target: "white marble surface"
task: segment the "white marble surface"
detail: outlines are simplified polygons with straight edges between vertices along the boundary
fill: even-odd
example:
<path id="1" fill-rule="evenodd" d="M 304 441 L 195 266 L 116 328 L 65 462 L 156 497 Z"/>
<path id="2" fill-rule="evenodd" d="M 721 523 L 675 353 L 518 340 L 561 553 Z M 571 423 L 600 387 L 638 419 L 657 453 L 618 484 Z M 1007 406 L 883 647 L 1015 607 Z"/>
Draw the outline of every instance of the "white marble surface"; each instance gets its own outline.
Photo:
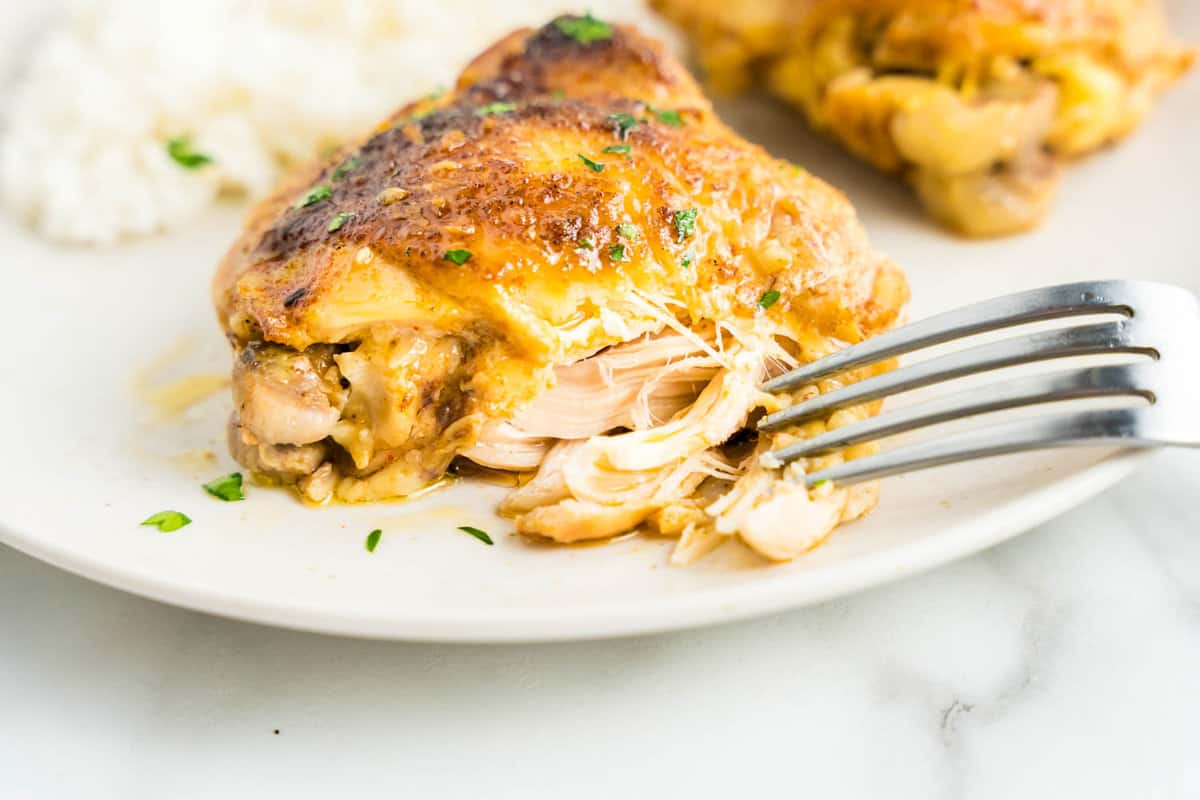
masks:
<path id="1" fill-rule="evenodd" d="M 0 796 L 5 798 L 426 797 L 612 798 L 618 786 L 638 788 L 635 796 L 800 796 L 850 798 L 1200 798 L 1200 509 L 1200 454 L 1170 452 L 1100 499 L 1014 542 L 924 576 L 835 603 L 746 623 L 679 634 L 583 644 L 488 647 L 373 643 L 286 632 L 173 609 L 69 576 L 3 547 L 0 555 Z"/>

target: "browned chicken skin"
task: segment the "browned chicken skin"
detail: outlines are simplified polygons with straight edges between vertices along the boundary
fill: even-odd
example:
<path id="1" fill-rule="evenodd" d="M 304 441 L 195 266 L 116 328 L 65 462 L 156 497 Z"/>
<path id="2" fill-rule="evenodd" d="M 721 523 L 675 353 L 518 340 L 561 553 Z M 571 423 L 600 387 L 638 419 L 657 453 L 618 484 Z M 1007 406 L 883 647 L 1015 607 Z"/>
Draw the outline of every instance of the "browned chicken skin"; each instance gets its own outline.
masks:
<path id="1" fill-rule="evenodd" d="M 520 530 L 564 541 L 610 535 L 649 521 L 688 518 L 687 548 L 698 553 L 720 538 L 744 532 L 731 522 L 721 534 L 695 500 L 702 483 L 734 486 L 751 461 L 736 463 L 723 445 L 760 410 L 778 402 L 755 388 L 765 375 L 886 329 L 896 321 L 908 296 L 904 277 L 872 249 L 842 194 L 736 136 L 720 122 L 688 73 L 657 44 L 629 28 L 569 17 L 503 39 L 466 69 L 453 93 L 408 105 L 356 146 L 294 178 L 255 208 L 213 281 L 215 306 L 236 352 L 231 444 L 242 464 L 297 484 L 311 500 L 359 501 L 407 495 L 438 479 L 456 456 L 510 470 L 542 469 L 530 486 L 561 487 L 534 498 L 533 489 L 507 504 Z M 849 491 L 825 491 L 835 518 L 854 505 Z M 793 556 L 829 533 L 824 530 L 768 554 Z M 556 442 L 574 450 L 570 458 L 552 458 Z"/>

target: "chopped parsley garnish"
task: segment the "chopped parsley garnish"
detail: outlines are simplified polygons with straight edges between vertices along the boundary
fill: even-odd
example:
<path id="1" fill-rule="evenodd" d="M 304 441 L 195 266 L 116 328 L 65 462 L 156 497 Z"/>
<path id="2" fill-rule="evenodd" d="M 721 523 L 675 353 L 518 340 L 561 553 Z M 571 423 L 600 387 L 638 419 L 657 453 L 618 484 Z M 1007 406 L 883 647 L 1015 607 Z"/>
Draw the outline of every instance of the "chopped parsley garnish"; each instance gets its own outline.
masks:
<path id="1" fill-rule="evenodd" d="M 611 145 L 604 148 L 602 152 L 606 154 L 623 154 L 629 157 L 631 150 L 631 144 L 625 144 Z"/>
<path id="2" fill-rule="evenodd" d="M 603 172 L 605 165 L 596 162 L 582 154 L 578 154 L 579 159 L 592 170 L 598 173 Z"/>
<path id="3" fill-rule="evenodd" d="M 625 262 L 629 261 L 626 251 L 625 246 L 621 244 L 614 244 L 609 249 L 609 256 L 611 260 L 619 262 Z"/>
<path id="4" fill-rule="evenodd" d="M 476 538 L 489 546 L 494 545 L 493 541 L 489 535 L 481 529 L 471 526 L 459 526 L 458 530 L 466 533 Z"/>
<path id="5" fill-rule="evenodd" d="M 582 44 L 587 44 L 612 38 L 615 30 L 609 23 L 599 20 L 588 13 L 584 17 L 572 16 L 565 16 L 555 20 L 555 24 L 559 31 Z"/>
<path id="6" fill-rule="evenodd" d="M 464 249 L 453 249 L 445 252 L 443 256 L 444 260 L 450 261 L 460 266 L 468 262 L 472 257 L 472 253 Z"/>
<path id="7" fill-rule="evenodd" d="M 557 102 L 560 102 L 566 99 L 567 96 L 565 91 L 561 89 L 556 89 L 551 92 L 551 99 Z"/>
<path id="8" fill-rule="evenodd" d="M 680 263 L 681 267 L 685 268 L 689 268 L 693 263 L 693 256 L 689 253 L 683 256 Z"/>
<path id="9" fill-rule="evenodd" d="M 382 535 L 382 529 L 375 529 L 368 534 L 365 541 L 365 547 L 367 551 L 373 553 L 378 545 Z"/>
<path id="10" fill-rule="evenodd" d="M 202 485 L 204 489 L 211 495 L 227 502 L 244 500 L 243 487 L 243 475 L 239 472 L 235 472 Z"/>
<path id="11" fill-rule="evenodd" d="M 686 209 L 674 213 L 674 225 L 677 236 L 677 243 L 681 243 L 687 238 L 691 236 L 695 233 L 695 225 L 698 214 L 698 209 Z"/>
<path id="12" fill-rule="evenodd" d="M 577 246 L 581 249 L 590 250 L 594 249 L 594 241 L 590 238 L 585 238 L 577 241 Z"/>
<path id="13" fill-rule="evenodd" d="M 167 153 L 177 164 L 187 169 L 195 169 L 211 163 L 213 159 L 209 156 L 192 150 L 189 137 L 182 136 L 168 140 L 166 144 Z"/>
<path id="14" fill-rule="evenodd" d="M 816 481 L 811 484 L 810 489 L 815 489 L 825 484 L 829 483 L 829 479 L 822 479 Z"/>
<path id="15" fill-rule="evenodd" d="M 343 178 L 360 167 L 362 162 L 361 158 L 357 157 L 352 157 L 344 162 L 332 172 L 331 180 L 335 182 Z"/>
<path id="16" fill-rule="evenodd" d="M 684 122 L 678 111 L 672 110 L 653 110 L 655 116 L 659 121 L 672 127 L 682 127 Z"/>
<path id="17" fill-rule="evenodd" d="M 631 240 L 637 240 L 640 236 L 640 231 L 638 227 L 631 223 L 621 223 L 616 226 L 616 229 L 618 235 Z"/>
<path id="18" fill-rule="evenodd" d="M 482 117 L 497 114 L 506 114 L 515 111 L 517 107 L 515 103 L 509 102 L 497 101 L 482 106 L 475 111 L 476 116 Z"/>
<path id="19" fill-rule="evenodd" d="M 191 519 L 181 512 L 170 510 L 166 510 L 155 513 L 139 524 L 146 526 L 152 526 L 157 527 L 160 532 L 171 532 L 179 529 L 191 523 Z"/>
<path id="20" fill-rule="evenodd" d="M 637 119 L 632 115 L 624 112 L 610 114 L 608 119 L 616 125 L 616 132 L 619 139 L 626 140 L 629 131 L 637 127 L 639 123 Z"/>
<path id="21" fill-rule="evenodd" d="M 758 306 L 763 309 L 768 309 L 776 303 L 781 298 L 781 293 L 776 290 L 771 290 L 764 293 L 758 302 Z"/>
<path id="22" fill-rule="evenodd" d="M 336 215 L 332 218 L 327 227 L 327 231 L 331 233 L 341 229 L 345 224 L 357 215 L 353 213 L 344 212 Z"/>
<path id="23" fill-rule="evenodd" d="M 311 188 L 306 196 L 296 203 L 295 208 L 299 209 L 308 207 L 332 197 L 332 190 L 329 185 L 321 184 Z"/>

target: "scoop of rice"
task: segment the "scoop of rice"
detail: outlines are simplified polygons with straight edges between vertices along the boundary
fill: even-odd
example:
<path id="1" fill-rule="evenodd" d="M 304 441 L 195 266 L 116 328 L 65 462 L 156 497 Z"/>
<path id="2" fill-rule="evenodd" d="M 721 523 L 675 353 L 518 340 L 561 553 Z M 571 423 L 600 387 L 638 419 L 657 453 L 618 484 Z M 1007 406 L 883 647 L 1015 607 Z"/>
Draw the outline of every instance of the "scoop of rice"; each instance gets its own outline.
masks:
<path id="1" fill-rule="evenodd" d="M 542 24 L 557 14 L 578 9 L 557 0 L 494 2 L 487 0 L 211 0 L 200 3 L 163 3 L 156 0 L 92 0 L 74 3 L 62 25 L 39 44 L 10 103 L 7 126 L 0 140 L 0 193 L 6 206 L 44 235 L 68 242 L 100 244 L 181 226 L 223 195 L 258 194 L 268 189 L 286 166 L 364 131 L 403 102 L 451 83 L 462 66 L 482 49 L 516 27 Z M 600 18 L 633 22 L 665 35 L 639 0 L 590 0 L 589 7 Z M 167 153 L 170 140 L 179 140 L 177 156 L 202 155 L 211 160 L 186 166 Z"/>

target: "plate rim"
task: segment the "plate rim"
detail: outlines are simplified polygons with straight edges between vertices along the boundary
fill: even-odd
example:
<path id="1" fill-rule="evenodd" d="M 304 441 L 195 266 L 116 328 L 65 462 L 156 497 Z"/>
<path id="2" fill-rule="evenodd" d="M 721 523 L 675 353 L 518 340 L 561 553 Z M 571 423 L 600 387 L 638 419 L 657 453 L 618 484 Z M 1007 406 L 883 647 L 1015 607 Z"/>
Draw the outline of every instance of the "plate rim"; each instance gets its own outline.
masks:
<path id="1" fill-rule="evenodd" d="M 180 608 L 234 620 L 311 633 L 374 640 L 439 643 L 504 644 L 583 641 L 672 632 L 744 620 L 821 603 L 910 577 L 1008 541 L 1078 506 L 1132 473 L 1153 456 L 1154 449 L 1121 450 L 1039 489 L 992 507 L 983 515 L 951 527 L 952 531 L 900 544 L 828 567 L 796 582 L 755 582 L 663 600 L 649 608 L 632 603 L 612 603 L 564 612 L 546 608 L 505 611 L 493 617 L 466 610 L 405 615 L 340 612 L 302 601 L 265 601 L 207 587 L 186 586 L 56 545 L 52 539 L 0 525 L 0 543 L 72 574 L 124 592 Z"/>

